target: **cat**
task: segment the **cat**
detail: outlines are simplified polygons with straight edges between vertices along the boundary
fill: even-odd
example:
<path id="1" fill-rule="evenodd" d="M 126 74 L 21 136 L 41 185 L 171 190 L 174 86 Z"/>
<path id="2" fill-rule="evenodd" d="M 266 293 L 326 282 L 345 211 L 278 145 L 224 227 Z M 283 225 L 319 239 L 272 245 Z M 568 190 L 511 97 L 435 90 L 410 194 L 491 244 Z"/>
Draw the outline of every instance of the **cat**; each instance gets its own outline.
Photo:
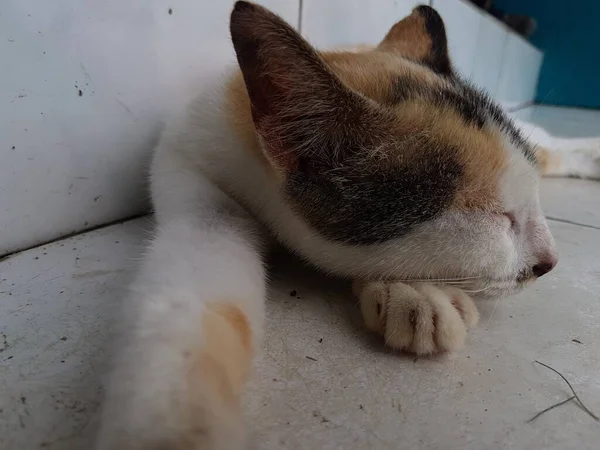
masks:
<path id="1" fill-rule="evenodd" d="M 535 146 L 525 135 L 553 145 L 553 137 L 530 125 L 524 134 L 491 99 L 459 79 L 449 59 L 443 20 L 431 7 L 420 6 L 393 27 L 376 49 L 318 53 L 291 26 L 263 7 L 239 0 L 231 13 L 230 31 L 239 66 L 196 97 L 164 130 L 151 166 L 151 190 L 157 226 L 125 305 L 123 336 L 116 349 L 115 365 L 107 386 L 97 450 L 164 449 L 243 449 L 247 440 L 239 403 L 262 339 L 267 278 L 262 256 L 273 238 L 323 271 L 351 279 L 367 328 L 383 336 L 387 346 L 421 355 L 456 350 L 463 344 L 467 330 L 478 322 L 478 313 L 473 298 L 509 296 L 554 268 L 558 254 L 538 201 L 539 175 L 600 177 L 597 141 L 578 142 L 575 151 L 563 151 L 568 143 L 561 141 L 557 148 Z"/>

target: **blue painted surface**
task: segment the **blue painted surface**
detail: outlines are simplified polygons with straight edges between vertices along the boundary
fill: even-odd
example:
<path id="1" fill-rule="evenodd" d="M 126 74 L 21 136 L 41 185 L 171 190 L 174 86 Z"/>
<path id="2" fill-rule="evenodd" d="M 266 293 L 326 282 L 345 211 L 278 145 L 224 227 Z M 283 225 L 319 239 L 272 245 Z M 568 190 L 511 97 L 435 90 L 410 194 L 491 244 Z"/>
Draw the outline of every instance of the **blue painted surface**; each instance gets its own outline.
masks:
<path id="1" fill-rule="evenodd" d="M 563 0 L 496 0 L 493 5 L 510 13 L 531 15 L 538 20 L 538 29 L 530 41 L 545 53 L 537 91 L 537 101 L 545 104 L 566 105 L 585 107 L 600 108 L 600 25 L 600 0 L 571 0 L 567 2 Z"/>

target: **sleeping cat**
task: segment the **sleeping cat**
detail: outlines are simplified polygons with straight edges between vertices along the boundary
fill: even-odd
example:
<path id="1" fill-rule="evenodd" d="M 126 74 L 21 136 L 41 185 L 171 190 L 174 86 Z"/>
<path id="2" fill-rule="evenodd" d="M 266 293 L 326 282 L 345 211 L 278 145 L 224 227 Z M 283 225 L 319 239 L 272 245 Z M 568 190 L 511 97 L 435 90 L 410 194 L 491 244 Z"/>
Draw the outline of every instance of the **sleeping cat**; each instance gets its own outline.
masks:
<path id="1" fill-rule="evenodd" d="M 126 304 L 124 332 L 107 392 L 97 449 L 242 449 L 245 441 L 239 402 L 262 338 L 266 276 L 262 256 L 271 236 L 320 269 L 353 280 L 367 328 L 381 334 L 388 346 L 421 355 L 455 350 L 463 344 L 467 330 L 479 320 L 474 298 L 504 296 L 518 291 L 555 267 L 558 255 L 538 201 L 539 174 L 598 177 L 600 152 L 593 141 L 557 141 L 559 149 L 544 149 L 527 140 L 528 136 L 552 146 L 553 138 L 531 125 L 523 134 L 494 102 L 459 79 L 449 61 L 443 21 L 434 10 L 423 5 L 393 27 L 377 48 L 352 52 L 319 53 L 282 19 L 263 8 L 240 0 L 231 14 L 230 30 L 239 65 L 226 79 L 203 91 L 164 131 L 151 168 L 151 189 L 158 226 Z M 565 145 L 583 146 L 565 153 Z"/>

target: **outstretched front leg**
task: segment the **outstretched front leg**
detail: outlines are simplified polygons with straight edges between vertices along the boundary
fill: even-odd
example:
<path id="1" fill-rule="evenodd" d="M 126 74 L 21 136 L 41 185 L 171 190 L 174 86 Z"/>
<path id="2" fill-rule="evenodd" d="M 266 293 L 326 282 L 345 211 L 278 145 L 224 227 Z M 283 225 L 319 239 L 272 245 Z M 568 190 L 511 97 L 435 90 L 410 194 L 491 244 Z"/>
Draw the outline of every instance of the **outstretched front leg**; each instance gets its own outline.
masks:
<path id="1" fill-rule="evenodd" d="M 387 346 L 419 355 L 423 355 L 453 351 L 461 347 L 465 340 L 467 329 L 476 325 L 479 315 L 473 300 L 464 292 L 452 286 L 437 286 L 427 283 L 418 283 L 410 284 L 399 282 L 367 282 L 355 281 L 353 286 L 354 293 L 359 299 L 364 320 L 367 328 L 383 337 Z"/>
<path id="2" fill-rule="evenodd" d="M 121 339 L 117 341 L 115 365 L 107 387 L 101 426 L 96 449 L 101 450 L 233 450 L 245 448 L 245 435 L 240 406 L 240 399 L 261 337 L 265 291 L 265 278 L 255 224 L 239 206 L 173 153 L 158 151 L 152 178 L 153 199 L 157 215 L 157 232 L 148 247 L 137 278 L 126 301 Z"/>

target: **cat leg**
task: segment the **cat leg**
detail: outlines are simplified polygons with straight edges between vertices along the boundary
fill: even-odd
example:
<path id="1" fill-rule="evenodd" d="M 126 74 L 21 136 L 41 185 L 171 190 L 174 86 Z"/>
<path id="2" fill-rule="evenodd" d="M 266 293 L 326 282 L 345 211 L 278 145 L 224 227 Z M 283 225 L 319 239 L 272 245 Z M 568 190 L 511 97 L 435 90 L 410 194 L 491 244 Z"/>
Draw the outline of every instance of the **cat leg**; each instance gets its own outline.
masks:
<path id="1" fill-rule="evenodd" d="M 516 121 L 524 136 L 536 146 L 536 157 L 539 163 L 543 177 L 567 177 L 600 180 L 600 138 L 560 138 L 551 135 L 541 128 L 521 121 Z"/>
<path id="2" fill-rule="evenodd" d="M 368 329 L 384 337 L 386 345 L 396 349 L 422 355 L 453 351 L 458 349 L 464 344 L 467 329 L 476 325 L 479 315 L 473 300 L 464 292 L 456 288 L 448 286 L 436 286 L 426 283 L 409 284 L 397 282 L 367 282 L 355 281 L 353 285 L 354 293 L 359 299 L 365 324 Z"/>
<path id="3" fill-rule="evenodd" d="M 97 450 L 235 450 L 244 448 L 245 437 L 240 401 L 262 334 L 265 292 L 265 275 L 259 251 L 259 230 L 244 210 L 176 155 L 158 152 L 152 177 L 153 198 L 157 215 L 157 229 L 147 249 L 138 275 L 125 302 L 122 336 L 115 347 L 116 361 L 107 386 L 97 446 Z"/>

